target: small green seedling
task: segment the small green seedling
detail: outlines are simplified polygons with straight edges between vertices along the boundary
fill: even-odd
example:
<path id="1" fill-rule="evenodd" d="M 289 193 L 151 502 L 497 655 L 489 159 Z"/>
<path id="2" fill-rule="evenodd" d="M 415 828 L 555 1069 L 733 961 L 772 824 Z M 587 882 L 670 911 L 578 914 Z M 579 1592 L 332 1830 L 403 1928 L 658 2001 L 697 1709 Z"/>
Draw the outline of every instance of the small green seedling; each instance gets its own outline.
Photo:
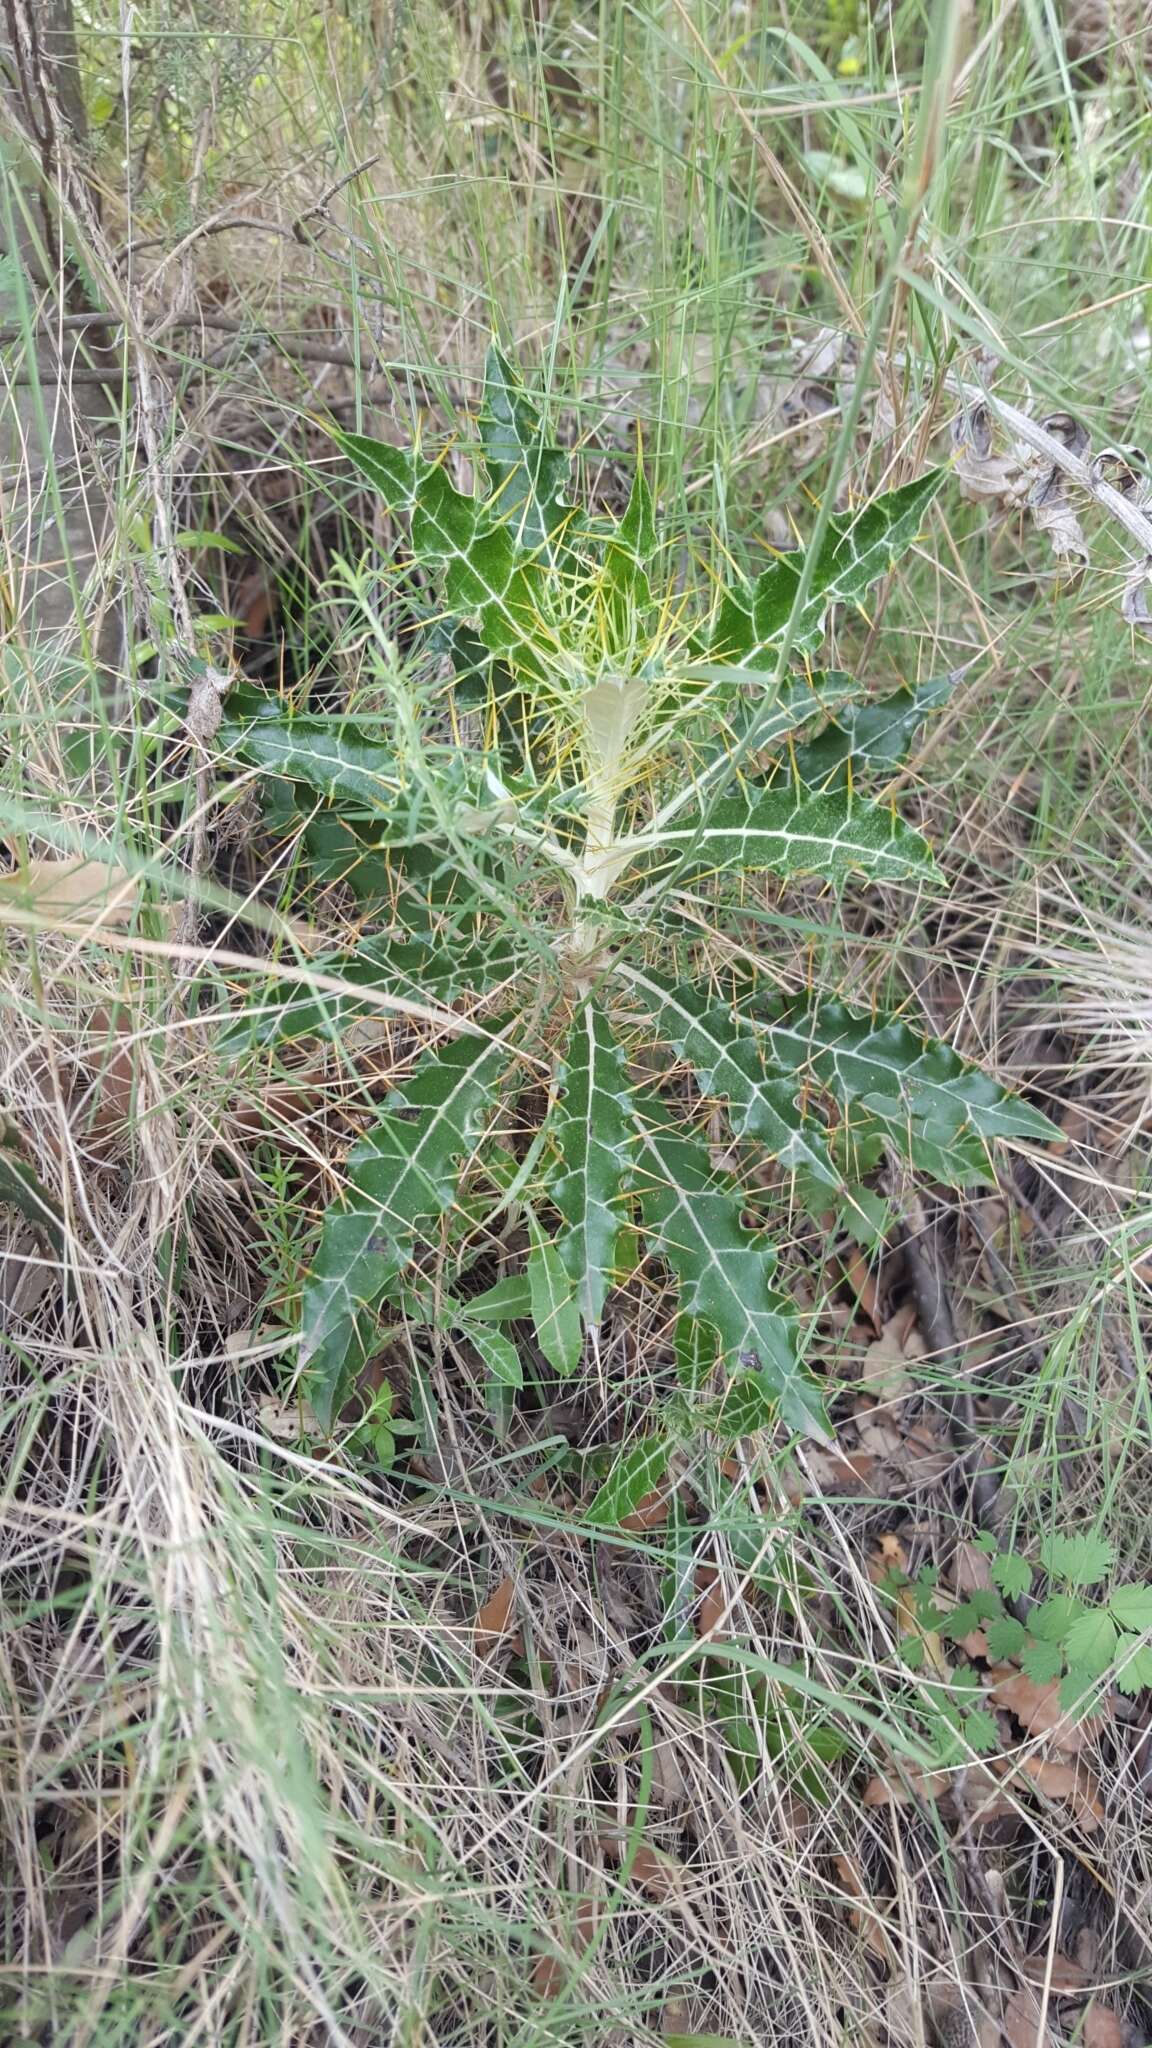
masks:
<path id="1" fill-rule="evenodd" d="M 1045 1598 L 1025 1609 L 1022 1617 L 1009 1611 L 1008 1602 L 1027 1602 L 1035 1575 L 1026 1558 L 997 1550 L 993 1538 L 979 1539 L 988 1556 L 993 1588 L 971 1591 L 959 1605 L 944 1610 L 935 1599 L 939 1573 L 927 1567 L 915 1581 L 915 1613 L 920 1627 L 955 1641 L 982 1630 L 990 1662 L 1018 1661 L 1023 1674 L 1041 1686 L 1060 1680 L 1059 1703 L 1070 1712 L 1087 1709 L 1097 1691 L 1113 1683 L 1130 1695 L 1152 1685 L 1152 1588 L 1142 1584 L 1116 1585 L 1106 1596 L 1087 1597 L 1091 1590 L 1112 1578 L 1115 1566 L 1114 1546 L 1093 1534 L 1048 1536 L 1040 1546 L 1040 1562 L 1050 1584 Z M 924 1663 L 924 1637 L 910 1634 L 901 1643 L 906 1661 L 916 1669 Z"/>

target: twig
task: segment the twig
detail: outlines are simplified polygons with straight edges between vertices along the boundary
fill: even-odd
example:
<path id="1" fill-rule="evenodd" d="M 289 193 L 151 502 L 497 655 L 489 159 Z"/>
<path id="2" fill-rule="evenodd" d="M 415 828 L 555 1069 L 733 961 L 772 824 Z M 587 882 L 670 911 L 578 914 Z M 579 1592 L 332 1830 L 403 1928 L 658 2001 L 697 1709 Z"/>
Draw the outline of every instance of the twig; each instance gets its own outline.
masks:
<path id="1" fill-rule="evenodd" d="M 328 210 L 330 202 L 337 194 L 380 161 L 380 152 L 376 152 L 336 179 L 313 205 L 309 207 L 295 219 L 289 232 L 298 243 L 307 246 L 312 238 L 306 230 L 305 224 L 310 220 L 318 217 L 330 225 Z"/>
<path id="2" fill-rule="evenodd" d="M 191 230 L 181 243 L 164 259 L 165 264 L 197 240 L 238 229 L 263 232 L 285 239 L 293 239 L 291 229 L 279 223 L 260 217 L 241 214 L 203 223 Z M 140 237 L 124 245 L 117 252 L 117 261 L 123 261 L 149 248 L 162 246 L 169 238 L 162 232 Z"/>
<path id="3" fill-rule="evenodd" d="M 405 370 L 404 364 L 383 362 L 378 358 L 334 344 L 280 334 L 268 326 L 200 310 L 172 315 L 146 337 L 153 348 L 171 333 L 201 328 L 234 336 L 268 340 L 279 353 L 306 361 L 314 361 L 367 371 L 391 370 L 400 375 Z M 57 316 L 36 331 L 46 340 L 59 330 L 80 331 L 128 325 L 128 316 L 121 313 L 83 313 Z M 11 325 L 0 328 L 0 347 L 24 339 L 25 329 Z M 26 377 L 17 374 L 12 381 L 27 381 Z"/>
<path id="4" fill-rule="evenodd" d="M 905 1266 L 916 1307 L 917 1319 L 927 1352 L 935 1363 L 956 1375 L 959 1382 L 947 1406 L 950 1426 L 961 1452 L 969 1482 L 974 1516 L 981 1526 L 995 1533 L 998 1526 L 997 1510 L 1001 1491 L 1000 1483 L 982 1462 L 983 1440 L 976 1427 L 972 1393 L 962 1378 L 962 1361 L 950 1296 L 938 1252 L 935 1229 L 927 1223 L 921 1199 L 915 1189 L 905 1193 L 904 1201 L 909 1220 L 902 1234 Z"/>

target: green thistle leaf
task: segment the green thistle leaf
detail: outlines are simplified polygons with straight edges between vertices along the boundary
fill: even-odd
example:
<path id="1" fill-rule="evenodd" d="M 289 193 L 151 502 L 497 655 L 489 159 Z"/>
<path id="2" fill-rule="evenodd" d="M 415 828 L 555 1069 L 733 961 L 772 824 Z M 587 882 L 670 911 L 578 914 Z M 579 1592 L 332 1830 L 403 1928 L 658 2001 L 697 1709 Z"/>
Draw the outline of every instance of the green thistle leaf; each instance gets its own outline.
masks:
<path id="1" fill-rule="evenodd" d="M 564 1064 L 558 1077 L 562 1088 L 553 1105 L 550 1127 L 564 1169 L 551 1193 L 565 1225 L 557 1249 L 587 1328 L 598 1327 L 613 1270 L 633 1135 L 629 1086 L 623 1054 L 598 1003 L 583 1003 L 574 1018 Z"/>
<path id="2" fill-rule="evenodd" d="M 237 1019 L 220 1034 L 219 1050 L 227 1055 L 315 1035 L 337 1042 L 353 1018 L 379 1011 L 365 991 L 385 990 L 415 1001 L 448 1003 L 464 990 L 478 993 L 515 973 L 523 958 L 515 942 L 504 939 L 456 951 L 430 942 L 367 938 L 351 953 L 321 957 L 311 964 L 313 974 L 342 983 L 339 992 L 317 989 L 307 974 L 257 990 Z"/>
<path id="3" fill-rule="evenodd" d="M 844 792 L 818 796 L 783 785 L 769 789 L 754 785 L 705 809 L 686 812 L 647 841 L 638 837 L 636 851 L 653 851 L 665 861 L 686 862 L 685 877 L 733 870 L 791 875 L 811 873 L 837 880 L 855 871 L 888 880 L 933 873 L 934 862 L 927 843 L 888 808 Z"/>
<path id="4" fill-rule="evenodd" d="M 735 1135 L 757 1140 L 787 1169 L 801 1169 L 817 1181 L 837 1187 L 841 1181 L 819 1129 L 796 1104 L 802 1084 L 797 1076 L 786 1077 L 766 1066 L 759 1037 L 730 1008 L 709 1004 L 707 993 L 685 984 L 675 985 L 628 964 L 617 971 L 643 999 L 656 1030 L 692 1065 L 703 1094 L 727 1098 L 729 1120 Z"/>
<path id="5" fill-rule="evenodd" d="M 654 1489 L 666 1471 L 671 1451 L 670 1442 L 654 1436 L 634 1444 L 621 1455 L 596 1495 L 588 1511 L 589 1522 L 616 1526 L 636 1508 L 645 1495 Z"/>
<path id="6" fill-rule="evenodd" d="M 542 585 L 536 564 L 523 560 L 514 529 L 477 500 L 455 489 L 442 460 L 428 461 L 417 454 L 406 456 L 367 437 L 333 431 L 337 443 L 383 496 L 391 511 L 409 516 L 412 552 L 421 563 L 442 570 L 446 608 L 460 617 L 475 617 L 483 644 L 492 654 L 514 649 L 530 666 L 540 629 L 539 598 Z"/>
<path id="7" fill-rule="evenodd" d="M 353 718 L 298 715 L 284 711 L 274 699 L 268 699 L 253 719 L 225 716 L 217 736 L 220 749 L 263 771 L 309 787 L 328 800 L 345 799 L 380 812 L 403 810 L 406 824 L 414 819 L 411 798 L 405 807 L 406 775 L 390 741 L 374 736 Z"/>
<path id="8" fill-rule="evenodd" d="M 829 607 L 836 603 L 861 605 L 870 585 L 889 570 L 919 532 L 928 506 L 943 482 L 944 471 L 939 468 L 883 496 L 850 517 L 830 521 L 811 572 L 807 597 L 795 623 L 790 643 L 793 650 L 808 651 L 819 646 Z M 798 595 L 805 559 L 803 549 L 777 558 L 752 585 L 725 594 L 715 620 L 710 649 L 711 658 L 727 660 L 746 668 L 775 669 Z"/>
<path id="9" fill-rule="evenodd" d="M 646 613 L 651 602 L 651 588 L 648 570 L 656 555 L 658 545 L 652 496 L 638 456 L 628 504 L 623 517 L 606 539 L 604 558 L 609 577 L 618 598 L 618 638 L 626 643 L 631 622 Z"/>
<path id="10" fill-rule="evenodd" d="M 523 1274 L 505 1276 L 479 1295 L 469 1298 L 467 1302 L 446 1305 L 446 1314 L 455 1315 L 459 1327 L 463 1328 L 477 1321 L 496 1324 L 528 1318 L 531 1314 L 531 1299 L 527 1276 Z"/>
<path id="11" fill-rule="evenodd" d="M 847 786 L 850 767 L 878 770 L 894 768 L 904 759 L 926 718 L 950 699 L 959 671 L 910 688 L 903 689 L 881 700 L 868 700 L 844 706 L 815 738 L 795 748 L 793 759 L 794 771 L 803 784 L 826 791 Z"/>
<path id="12" fill-rule="evenodd" d="M 469 1033 L 427 1057 L 392 1099 L 393 1105 L 415 1113 L 411 1122 L 390 1111 L 353 1149 L 348 1162 L 349 1196 L 325 1214 L 319 1245 L 304 1286 L 301 1355 L 308 1372 L 309 1396 L 323 1427 L 331 1426 L 357 1369 L 369 1355 L 373 1311 L 402 1267 L 429 1241 L 429 1229 L 448 1210 L 509 1056 L 503 1043 Z"/>
<path id="13" fill-rule="evenodd" d="M 915 1159 L 920 1138 L 934 1149 L 937 1163 L 946 1166 L 955 1140 L 969 1133 L 981 1139 L 1016 1137 L 1049 1140 L 1058 1133 L 1043 1113 L 1022 1102 L 939 1041 L 923 1040 L 901 1020 L 863 1015 L 836 1001 L 796 1000 L 770 996 L 753 999 L 754 1019 L 764 1036 L 767 1057 L 781 1070 L 807 1075 L 824 1086 L 845 1106 L 857 1104 Z M 969 1162 L 961 1155 L 955 1162 L 967 1180 Z"/>
<path id="14" fill-rule="evenodd" d="M 534 1216 L 529 1216 L 531 1247 L 527 1267 L 532 1316 L 541 1349 L 561 1376 L 570 1377 L 579 1365 L 582 1353 L 582 1326 L 573 1283 L 566 1270 L 558 1248 L 541 1230 Z"/>
<path id="15" fill-rule="evenodd" d="M 480 436 L 492 497 L 488 510 L 496 513 L 520 551 L 554 553 L 556 541 L 574 514 L 561 495 L 571 467 L 566 453 L 547 443 L 537 408 L 527 392 L 519 372 L 495 343 L 491 345 L 486 358 L 484 402 L 480 417 Z"/>
<path id="16" fill-rule="evenodd" d="M 333 429 L 333 437 L 341 449 L 372 485 L 390 511 L 409 513 L 414 498 L 419 459 L 412 451 L 403 450 L 368 436 Z"/>
<path id="17" fill-rule="evenodd" d="M 682 1314 L 677 1319 L 674 1342 L 678 1382 L 681 1386 L 692 1391 L 698 1391 L 707 1383 L 717 1363 L 718 1341 L 716 1334 L 709 1326 L 686 1314 Z"/>
<path id="18" fill-rule="evenodd" d="M 458 1326 L 480 1357 L 488 1373 L 490 1383 L 516 1392 L 523 1387 L 523 1368 L 518 1352 L 510 1340 L 482 1322 L 464 1319 Z"/>
<path id="19" fill-rule="evenodd" d="M 733 1364 L 751 1354 L 758 1362 L 763 1385 L 772 1387 L 784 1420 L 795 1429 L 824 1438 L 827 1432 L 818 1392 L 801 1367 L 797 1353 L 795 1313 L 789 1300 L 772 1292 L 767 1282 L 776 1258 L 761 1236 L 743 1226 L 741 1190 L 726 1176 L 713 1173 L 704 1144 L 670 1125 L 667 1108 L 654 1097 L 633 1096 L 637 1137 L 637 1180 L 644 1223 L 659 1251 L 680 1282 L 681 1310 L 716 1330 L 726 1359 Z"/>
<path id="20" fill-rule="evenodd" d="M 746 1371 L 737 1374 L 732 1378 L 716 1406 L 715 1414 L 709 1424 L 723 1442 L 733 1442 L 773 1426 L 779 1412 L 779 1387 L 774 1375 L 756 1371 Z"/>

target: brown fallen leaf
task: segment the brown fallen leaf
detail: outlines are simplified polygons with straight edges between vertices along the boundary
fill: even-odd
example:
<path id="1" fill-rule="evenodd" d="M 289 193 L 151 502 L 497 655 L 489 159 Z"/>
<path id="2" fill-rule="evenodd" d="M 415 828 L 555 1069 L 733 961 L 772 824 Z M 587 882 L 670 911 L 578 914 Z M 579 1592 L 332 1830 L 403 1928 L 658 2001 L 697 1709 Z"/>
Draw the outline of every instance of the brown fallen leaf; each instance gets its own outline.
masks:
<path id="1" fill-rule="evenodd" d="M 925 2001 L 931 2013 L 932 2029 L 929 2038 L 940 2043 L 964 2043 L 967 2048 L 1001 2048 L 1000 2026 L 987 2011 L 980 2011 L 978 1996 L 972 1993 L 966 1996 L 954 1983 L 944 1987 L 928 1989 Z M 906 2029 L 900 2038 L 910 2038 L 910 2030 Z"/>
<path id="2" fill-rule="evenodd" d="M 924 1356 L 924 1345 L 915 1320 L 914 1304 L 905 1304 L 883 1324 L 878 1338 L 866 1348 L 861 1367 L 861 1382 L 877 1399 L 891 1401 L 900 1399 L 912 1391 L 913 1381 L 908 1370 L 909 1362 Z"/>
<path id="3" fill-rule="evenodd" d="M 1059 1951 L 1049 1959 L 1046 1952 L 1023 1957 L 1019 1967 L 1027 1982 L 1042 1991 L 1046 1984 L 1050 1986 L 1052 1994 L 1062 1997 L 1076 1994 L 1085 1988 L 1089 1980 L 1083 1967 Z"/>
<path id="4" fill-rule="evenodd" d="M 922 1417 L 905 1435 L 900 1455 L 910 1482 L 920 1489 L 944 1477 L 955 1465 L 955 1449 L 942 1422 L 938 1424 L 932 1418 Z"/>
<path id="5" fill-rule="evenodd" d="M 695 1577 L 695 1589 L 701 1597 L 696 1616 L 696 1634 L 702 1640 L 720 1640 L 727 1631 L 723 1625 L 728 1602 L 720 1575 L 714 1566 L 707 1564 L 697 1566 Z"/>
<path id="6" fill-rule="evenodd" d="M 691 2029 L 691 2010 L 686 1999 L 677 1995 L 667 2000 L 661 2011 L 660 2020 L 660 2034 L 665 2039 L 682 2039 Z"/>
<path id="7" fill-rule="evenodd" d="M 987 1655 L 987 1638 L 983 1629 L 976 1629 L 954 1640 L 969 1659 L 985 1659 Z"/>
<path id="8" fill-rule="evenodd" d="M 1052 1746 L 1064 1755 L 1077 1755 L 1095 1740 L 1102 1728 L 1104 1715 L 1098 1712 L 1078 1722 L 1071 1721 L 1059 1702 L 1059 1681 L 1038 1685 L 1013 1666 L 1005 1664 L 993 1667 L 990 1694 L 997 1705 L 1012 1712 L 1030 1736 L 1047 1736 Z"/>
<path id="9" fill-rule="evenodd" d="M 558 1997 L 569 1974 L 568 1966 L 557 1956 L 549 1954 L 540 1954 L 532 1966 L 531 1979 L 532 1987 L 537 1996 L 544 1999 L 552 1999 Z"/>
<path id="10" fill-rule="evenodd" d="M 876 1584 L 892 1571 L 907 1572 L 909 1561 L 907 1549 L 901 1537 L 894 1531 L 887 1531 L 881 1535 L 868 1563 L 869 1576 Z"/>
<path id="11" fill-rule="evenodd" d="M 919 1798 L 934 1800 L 944 1795 L 951 1787 L 952 1773 L 944 1771 L 922 1773 L 909 1770 L 906 1781 L 895 1778 L 890 1780 L 878 1775 L 870 1779 L 861 1796 L 864 1807 L 873 1809 L 909 1805 Z"/>
<path id="12" fill-rule="evenodd" d="M 534 1962 L 531 1974 L 532 1987 L 539 1997 L 550 1999 L 557 1997 L 565 1986 L 571 1973 L 572 1963 L 557 1954 L 540 1953 Z M 597 1901 L 587 1894 L 576 1900 L 571 1933 L 573 1960 L 583 1957 L 597 1929 L 599 1915 Z"/>
<path id="13" fill-rule="evenodd" d="M 131 1120 L 134 1085 L 134 1060 L 127 1013 L 123 1008 L 109 1009 L 101 1005 L 93 1010 L 89 1023 L 89 1034 L 82 1058 L 87 1077 L 84 1093 L 87 1099 L 85 1120 L 87 1136 L 104 1140 L 125 1129 Z"/>
<path id="14" fill-rule="evenodd" d="M 1049 1142 L 1046 1149 L 1053 1156 L 1064 1156 L 1074 1144 L 1079 1145 L 1091 1136 L 1092 1122 L 1083 1105 L 1075 1101 L 1065 1105 L 1057 1120 L 1062 1136 Z"/>
<path id="15" fill-rule="evenodd" d="M 962 1771 L 917 1772 L 910 1769 L 905 1780 L 877 1775 L 870 1780 L 862 1795 L 862 1804 L 870 1809 L 907 1805 L 918 1799 L 935 1800 L 950 1794 L 962 1799 L 964 1815 L 978 1825 L 1016 1811 L 1016 1806 L 1002 1787 L 995 1771 L 990 1766 L 975 1764 Z"/>
<path id="16" fill-rule="evenodd" d="M 321 1089 L 309 1090 L 293 1084 L 271 1083 L 254 1099 L 237 1103 L 231 1111 L 231 1121 L 242 1131 L 255 1137 L 265 1137 L 274 1132 L 277 1144 L 298 1143 L 302 1148 L 313 1149 L 316 1143 L 313 1121 L 324 1100 Z"/>
<path id="17" fill-rule="evenodd" d="M 962 1541 L 956 1545 L 949 1576 L 954 1589 L 962 1598 L 974 1591 L 992 1590 L 993 1585 L 989 1557 L 972 1542 Z"/>
<path id="18" fill-rule="evenodd" d="M 119 865 L 95 860 L 62 857 L 34 859 L 11 871 L 0 874 L 0 917 L 6 907 L 29 913 L 42 923 L 123 925 L 133 920 L 140 895 L 137 879 Z"/>
<path id="19" fill-rule="evenodd" d="M 476 1645 L 479 1654 L 488 1655 L 504 1640 L 516 1655 L 524 1649 L 520 1631 L 510 1626 L 515 1593 L 514 1581 L 507 1575 L 479 1610 L 474 1624 Z"/>
<path id="20" fill-rule="evenodd" d="M 638 1847 L 632 1866 L 632 1875 L 636 1883 L 651 1897 L 658 1900 L 667 1899 L 681 1886 L 685 1867 L 676 1859 L 642 1842 Z"/>
<path id="21" fill-rule="evenodd" d="M 668 1520 L 670 1498 L 666 1489 L 657 1488 L 645 1494 L 630 1513 L 620 1519 L 619 1527 L 625 1531 L 639 1532 L 661 1526 Z"/>
<path id="22" fill-rule="evenodd" d="M 896 1609 L 901 1633 L 916 1636 L 923 1642 L 926 1658 L 931 1667 L 945 1678 L 951 1677 L 951 1668 L 942 1638 L 936 1631 L 922 1628 L 917 1613 L 916 1589 L 910 1584 L 904 1584 L 896 1595 Z M 892 1571 L 907 1574 L 909 1555 L 904 1542 L 894 1531 L 882 1535 L 868 1559 L 867 1570 L 872 1583 L 882 1584 Z"/>
<path id="23" fill-rule="evenodd" d="M 1003 2033 L 1010 2048 L 1046 2048 L 1058 2038 L 1049 2027 L 1042 2024 L 1042 2006 L 1037 1994 L 1031 1987 L 1025 1986 L 1013 1993 L 1006 2003 L 1001 2022 Z"/>
<path id="24" fill-rule="evenodd" d="M 1000 1769 L 996 1766 L 982 1763 L 969 1767 L 962 1775 L 963 1785 L 958 1784 L 954 1796 L 968 1823 L 973 1826 L 983 1826 L 994 1820 L 1018 1814 L 1018 1802 L 1002 1786 Z"/>
<path id="25" fill-rule="evenodd" d="M 861 1312 L 879 1336 L 882 1327 L 878 1304 L 878 1286 L 876 1277 L 868 1258 L 859 1247 L 855 1247 L 845 1258 L 843 1272 L 844 1281 L 856 1296 Z"/>
<path id="26" fill-rule="evenodd" d="M 890 1409 L 882 1409 L 865 1402 L 859 1405 L 854 1414 L 853 1419 L 861 1447 L 865 1453 L 883 1459 L 899 1456 L 904 1444 L 903 1434 Z"/>
<path id="27" fill-rule="evenodd" d="M 826 1449 L 812 1444 L 805 1449 L 805 1470 L 792 1463 L 785 1468 L 784 1485 L 788 1500 L 794 1504 L 811 1497 L 814 1490 L 821 1495 L 869 1493 L 875 1489 L 878 1461 L 874 1454 L 861 1452 L 849 1453 L 836 1446 Z"/>
<path id="28" fill-rule="evenodd" d="M 799 1796 L 788 1790 L 783 1790 L 773 1799 L 773 1819 L 783 1836 L 798 1844 L 810 1835 L 815 1824 L 815 1816 L 812 1808 Z"/>
<path id="29" fill-rule="evenodd" d="M 1086 1832 L 1092 1832 L 1100 1826 L 1104 1817 L 1104 1807 L 1099 1785 L 1094 1775 L 1082 1761 L 1072 1764 L 1035 1757 L 1027 1757 L 1021 1760 L 1020 1768 L 1046 1797 L 1069 1808 L 1073 1817 Z"/>
<path id="30" fill-rule="evenodd" d="M 1094 1997 L 1084 2012 L 1081 2039 L 1084 2048 L 1126 2048 L 1126 2031 L 1120 2017 Z"/>
<path id="31" fill-rule="evenodd" d="M 876 1898 L 874 1887 L 866 1882 L 862 1870 L 854 1857 L 844 1853 L 836 1853 L 833 1862 L 849 1900 L 860 1902 L 849 1906 L 849 1920 L 871 1953 L 887 1962 L 892 1957 L 892 1946 L 877 1909 L 882 1902 Z"/>
<path id="32" fill-rule="evenodd" d="M 642 1840 L 636 1847 L 631 1863 L 631 1878 L 653 1900 L 666 1900 L 682 1889 L 686 1871 L 684 1864 L 669 1854 Z M 628 1855 L 629 1846 L 625 1835 L 606 1831 L 599 1839 L 605 1852 L 617 1861 L 624 1862 Z"/>

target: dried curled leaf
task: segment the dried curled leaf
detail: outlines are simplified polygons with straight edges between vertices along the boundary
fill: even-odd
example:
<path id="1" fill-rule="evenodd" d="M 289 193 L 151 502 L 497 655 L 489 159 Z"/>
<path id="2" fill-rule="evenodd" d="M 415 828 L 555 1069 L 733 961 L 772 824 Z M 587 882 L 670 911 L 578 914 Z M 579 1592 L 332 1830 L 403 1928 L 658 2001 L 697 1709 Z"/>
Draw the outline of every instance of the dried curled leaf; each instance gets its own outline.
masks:
<path id="1" fill-rule="evenodd" d="M 990 499 L 1007 509 L 1018 506 L 1026 495 L 1017 454 L 999 455 L 993 453 L 993 424 L 990 409 L 980 401 L 961 409 L 951 422 L 950 434 L 954 456 L 954 472 L 963 496 L 973 502 Z"/>
<path id="2" fill-rule="evenodd" d="M 1147 458 L 1139 444 L 1108 445 L 1097 452 L 1090 464 L 1090 476 L 1093 483 L 1107 482 L 1135 506 L 1144 506 L 1152 497 L 1152 480 L 1149 476 Z"/>
<path id="3" fill-rule="evenodd" d="M 230 673 L 212 668 L 207 663 L 197 662 L 192 666 L 186 715 L 187 728 L 193 737 L 206 746 L 219 731 L 223 716 L 223 701 L 231 687 L 233 679 Z"/>
<path id="4" fill-rule="evenodd" d="M 776 415 L 790 434 L 790 453 L 797 466 L 804 467 L 817 457 L 828 440 L 831 426 L 853 402 L 858 378 L 859 346 L 856 336 L 845 330 L 820 326 L 812 336 L 795 342 L 791 352 L 792 374 L 776 404 Z M 858 417 L 858 431 L 863 439 L 873 435 L 883 438 L 892 432 L 896 416 L 883 371 L 878 382 L 866 390 Z"/>
<path id="5" fill-rule="evenodd" d="M 1033 486 L 1027 502 L 1036 526 L 1048 536 L 1053 553 L 1060 560 L 1088 563 L 1089 552 L 1079 520 L 1069 503 L 1066 474 L 1053 463 Z M 1088 431 L 1068 413 L 1057 413 L 1047 416 L 1042 423 L 1045 432 L 1061 442 L 1071 455 L 1081 460 L 1085 458 L 1089 444 Z"/>
<path id="6" fill-rule="evenodd" d="M 994 1666 L 990 1694 L 996 1705 L 1011 1712 L 1030 1736 L 1046 1736 L 1053 1748 L 1065 1755 L 1077 1755 L 1097 1737 L 1102 1725 L 1102 1716 L 1098 1713 L 1075 1722 L 1060 1704 L 1058 1680 L 1039 1685 L 1011 1664 Z"/>
<path id="7" fill-rule="evenodd" d="M 995 453 L 992 414 L 987 406 L 977 401 L 963 409 L 953 420 L 951 431 L 957 479 L 963 496 L 972 501 L 990 500 L 1006 513 L 1027 507 L 1038 529 L 1047 535 L 1054 554 L 1060 561 L 1088 562 L 1089 552 L 1079 520 L 1068 498 L 1068 479 L 1062 467 L 1019 439 L 1006 453 Z M 1060 443 L 1077 461 L 1086 461 L 1089 439 L 1086 429 L 1068 413 L 1053 413 L 1040 422 L 1044 433 Z"/>
<path id="8" fill-rule="evenodd" d="M 1037 1757 L 1029 1757 L 1022 1760 L 1021 1768 L 1039 1790 L 1053 1801 L 1067 1806 L 1075 1820 L 1086 1833 L 1094 1831 L 1103 1823 L 1104 1807 L 1098 1780 L 1082 1761 L 1074 1764 L 1052 1761 Z"/>
<path id="9" fill-rule="evenodd" d="M 1135 507 L 1143 507 L 1152 502 L 1152 482 L 1145 453 L 1136 443 L 1102 448 L 1091 461 L 1090 474 L 1093 483 L 1108 483 Z M 1121 613 L 1126 623 L 1146 635 L 1152 635 L 1152 613 L 1149 608 L 1148 590 L 1152 572 L 1152 554 L 1148 554 L 1132 563 L 1126 576 L 1121 597 Z"/>
<path id="10" fill-rule="evenodd" d="M 1148 594 L 1152 576 L 1152 554 L 1133 564 L 1125 580 L 1121 601 L 1121 613 L 1126 623 L 1147 636 L 1152 636 L 1152 612 L 1149 608 Z"/>

